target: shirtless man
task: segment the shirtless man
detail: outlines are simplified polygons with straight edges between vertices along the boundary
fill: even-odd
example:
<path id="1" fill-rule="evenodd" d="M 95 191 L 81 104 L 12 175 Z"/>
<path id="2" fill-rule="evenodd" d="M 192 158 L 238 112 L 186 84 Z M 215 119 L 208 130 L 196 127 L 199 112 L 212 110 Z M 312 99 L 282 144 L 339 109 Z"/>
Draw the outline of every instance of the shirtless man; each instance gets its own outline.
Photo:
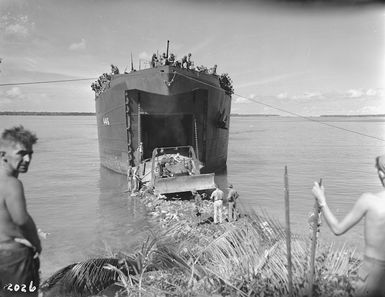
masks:
<path id="1" fill-rule="evenodd" d="M 326 202 L 324 191 L 324 187 L 315 182 L 312 191 L 323 211 L 324 217 L 332 232 L 336 235 L 340 235 L 345 233 L 365 217 L 365 224 L 364 228 L 365 240 L 365 247 L 363 264 L 360 268 L 359 275 L 359 280 L 357 288 L 357 296 L 376 296 L 385 297 L 385 204 L 385 190 L 375 194 L 370 193 L 366 193 L 361 196 L 354 205 L 352 209 L 345 217 L 342 221 L 338 221 L 331 211 Z M 376 158 L 376 166 L 379 178 L 384 188 L 385 186 L 385 155 Z"/>
<path id="2" fill-rule="evenodd" d="M 37 139 L 35 135 L 21 126 L 4 130 L 0 138 L 0 296 L 38 296 L 39 278 L 39 260 L 37 256 L 41 253 L 41 245 L 35 223 L 29 214 L 26 207 L 26 200 L 24 195 L 23 184 L 18 178 L 19 173 L 27 173 L 32 155 L 32 146 L 36 143 Z"/>

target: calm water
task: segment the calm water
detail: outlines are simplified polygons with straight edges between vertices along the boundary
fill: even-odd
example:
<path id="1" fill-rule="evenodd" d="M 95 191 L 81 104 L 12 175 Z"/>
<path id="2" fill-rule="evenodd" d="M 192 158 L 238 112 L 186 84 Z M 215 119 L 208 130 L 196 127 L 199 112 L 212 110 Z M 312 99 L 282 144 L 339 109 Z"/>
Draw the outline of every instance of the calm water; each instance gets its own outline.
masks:
<path id="1" fill-rule="evenodd" d="M 25 187 L 29 210 L 39 228 L 51 234 L 43 242 L 42 267 L 43 277 L 47 277 L 58 269 L 73 262 L 104 254 L 109 249 L 113 251 L 122 250 L 130 251 L 140 244 L 152 222 L 139 202 L 126 196 L 126 177 L 100 167 L 98 152 L 96 122 L 94 117 L 66 116 L 0 116 L 0 128 L 21 124 L 37 133 L 39 139 L 29 173 L 21 176 Z M 364 191 L 381 191 L 374 167 L 374 157 L 385 152 L 384 142 L 297 118 L 271 117 L 233 117 L 231 124 L 227 176 L 218 176 L 219 184 L 233 183 L 240 193 L 244 206 L 258 210 L 262 208 L 284 224 L 284 167 L 288 165 L 292 231 L 297 232 L 307 232 L 307 220 L 314 203 L 311 191 L 312 183 L 322 177 L 327 191 L 329 204 L 338 217 L 342 217 Z M 321 118 L 330 124 L 381 138 L 385 135 L 385 118 Z M 348 233 L 338 238 L 337 243 L 348 242 L 355 245 L 361 252 L 363 236 L 362 222 Z M 326 240 L 336 239 L 323 224 L 320 236 Z"/>

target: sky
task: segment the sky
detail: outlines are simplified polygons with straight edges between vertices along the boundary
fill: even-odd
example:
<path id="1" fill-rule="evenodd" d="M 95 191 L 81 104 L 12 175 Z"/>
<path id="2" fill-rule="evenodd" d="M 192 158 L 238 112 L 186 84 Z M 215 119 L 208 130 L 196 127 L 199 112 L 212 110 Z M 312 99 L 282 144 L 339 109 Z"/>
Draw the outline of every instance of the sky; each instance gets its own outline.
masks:
<path id="1" fill-rule="evenodd" d="M 109 72 L 111 64 L 117 65 L 122 73 L 125 68 L 130 69 L 130 58 L 131 52 L 135 68 L 142 67 L 155 51 L 165 52 L 168 39 L 170 43 L 170 49 L 179 59 L 190 52 L 195 65 L 218 66 L 217 73 L 228 73 L 232 79 L 235 91 L 232 104 L 232 113 L 249 114 L 271 114 L 313 116 L 328 114 L 364 115 L 369 114 L 385 114 L 385 5 L 364 0 L 348 1 L 329 1 L 195 0 L 0 0 L 0 111 L 40 111 L 95 112 L 94 94 L 90 87 L 91 83 L 104 72 Z M 87 79 L 71 82 L 25 85 L 20 83 L 58 80 Z"/>

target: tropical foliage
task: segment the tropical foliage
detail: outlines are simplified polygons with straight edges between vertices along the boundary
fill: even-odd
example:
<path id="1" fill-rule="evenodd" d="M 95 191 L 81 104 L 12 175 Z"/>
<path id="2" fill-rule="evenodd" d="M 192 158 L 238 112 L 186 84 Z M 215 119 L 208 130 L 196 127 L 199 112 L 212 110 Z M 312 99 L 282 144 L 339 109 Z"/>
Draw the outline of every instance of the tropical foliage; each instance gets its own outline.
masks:
<path id="1" fill-rule="evenodd" d="M 244 215 L 237 222 L 228 222 L 218 225 L 210 224 L 211 209 L 207 200 L 203 212 L 207 216 L 199 225 L 193 216 L 194 203 L 184 200 L 185 206 L 181 211 L 174 210 L 181 201 L 165 201 L 148 194 L 143 200 L 159 223 L 160 229 L 150 235 L 136 253 L 129 255 L 120 254 L 112 258 L 93 259 L 80 263 L 73 264 L 59 271 L 43 284 L 42 289 L 48 293 L 55 288 L 61 287 L 61 293 L 82 296 L 103 295 L 108 287 L 115 283 L 115 290 L 119 296 L 289 296 L 285 230 L 278 222 L 262 212 Z M 360 263 L 354 256 L 354 252 L 343 245 L 339 250 L 330 244 L 321 244 L 318 248 L 316 260 L 315 283 L 313 287 L 313 296 L 353 296 L 353 280 Z M 293 292 L 294 296 L 308 296 L 310 288 L 308 279 L 309 269 L 310 239 L 304 236 L 292 235 L 292 254 Z M 169 212 L 162 217 L 165 209 Z"/>

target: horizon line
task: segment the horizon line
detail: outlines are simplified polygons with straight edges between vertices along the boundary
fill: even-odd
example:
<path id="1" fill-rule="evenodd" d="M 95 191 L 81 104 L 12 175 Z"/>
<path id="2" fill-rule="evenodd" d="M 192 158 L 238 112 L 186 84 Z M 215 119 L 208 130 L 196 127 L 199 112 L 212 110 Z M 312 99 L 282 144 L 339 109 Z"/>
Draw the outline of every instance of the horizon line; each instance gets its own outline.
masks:
<path id="1" fill-rule="evenodd" d="M 64 111 L 0 111 L 0 115 L 76 115 L 96 115 L 96 112 L 86 112 L 68 111 L 62 112 Z M 385 114 L 324 114 L 320 115 L 316 115 L 302 116 L 305 117 L 385 117 Z M 248 117 L 255 116 L 264 116 L 285 117 L 294 117 L 296 116 L 291 116 L 275 114 L 258 114 L 236 113 L 231 113 L 230 116 L 240 117 L 244 116 Z"/>

